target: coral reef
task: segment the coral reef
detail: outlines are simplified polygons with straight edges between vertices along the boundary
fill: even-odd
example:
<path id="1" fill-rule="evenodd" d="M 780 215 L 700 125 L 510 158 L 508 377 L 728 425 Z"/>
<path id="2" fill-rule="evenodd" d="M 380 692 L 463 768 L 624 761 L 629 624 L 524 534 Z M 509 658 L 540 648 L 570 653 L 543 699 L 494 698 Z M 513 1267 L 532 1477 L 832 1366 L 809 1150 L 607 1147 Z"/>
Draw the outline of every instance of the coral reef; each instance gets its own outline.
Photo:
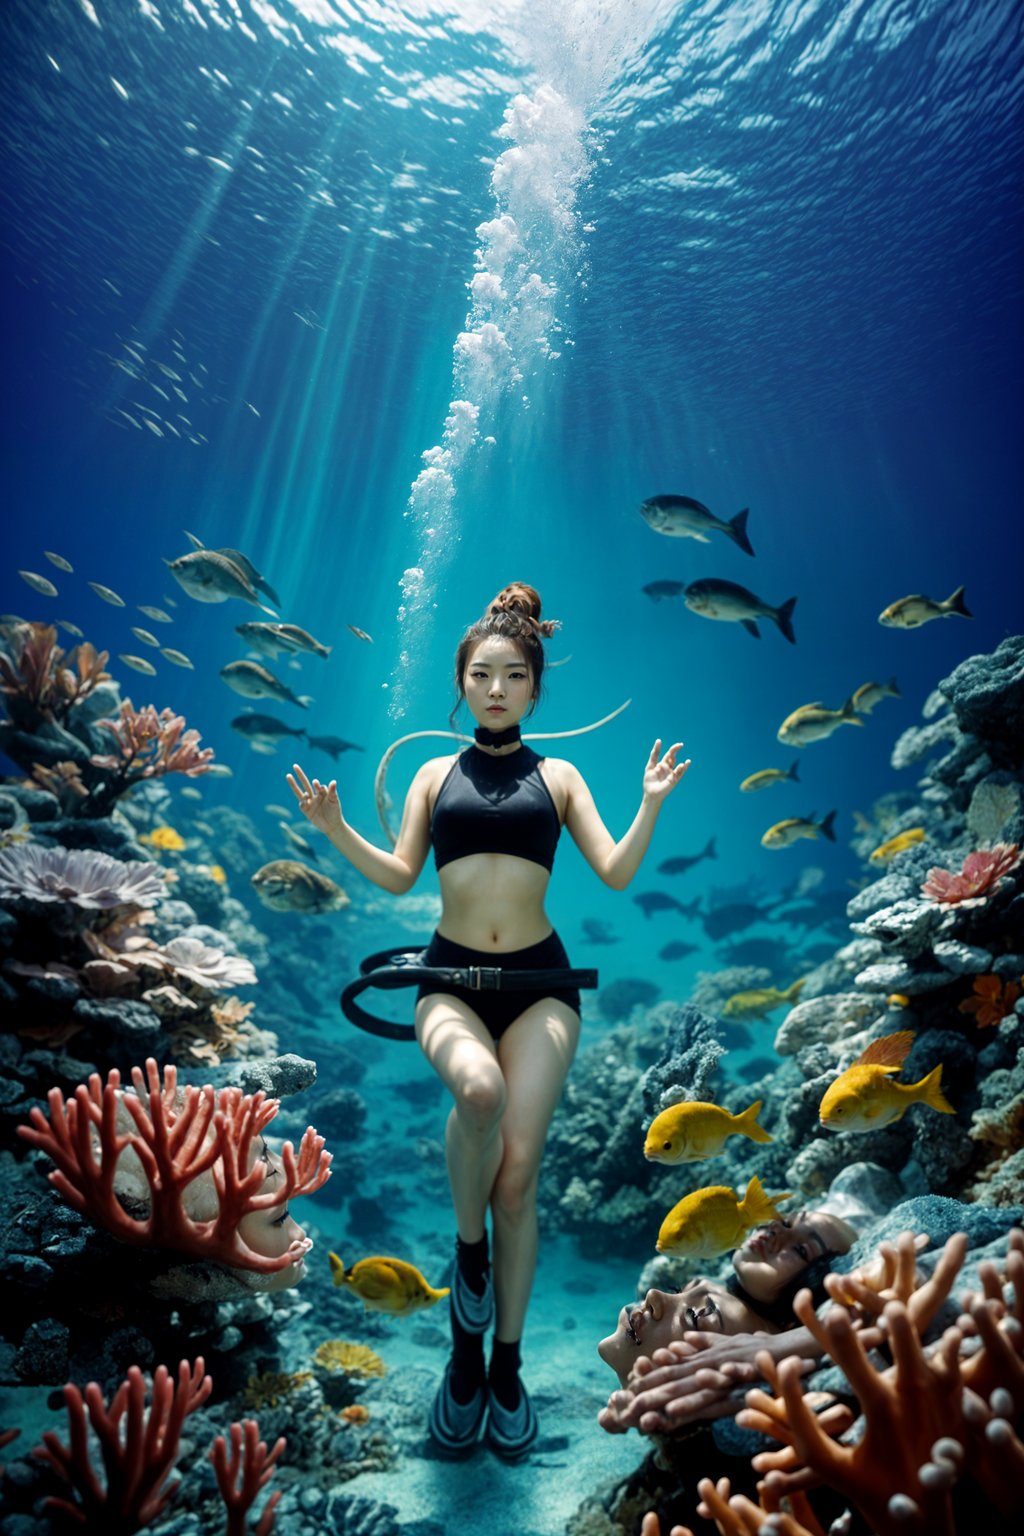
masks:
<path id="1" fill-rule="evenodd" d="M 952 905 L 982 900 L 997 890 L 1002 878 L 1016 867 L 1021 857 L 1016 844 L 999 844 L 992 848 L 967 853 L 960 871 L 954 873 L 938 867 L 931 869 L 921 889 L 923 894 L 938 903 Z"/>
<path id="2" fill-rule="evenodd" d="M 90 910 L 107 910 L 121 906 L 154 907 L 166 892 L 163 872 L 159 865 L 149 862 L 126 864 L 103 853 L 55 848 L 42 848 L 34 843 L 0 850 L 0 901 L 15 902 L 67 904 Z"/>

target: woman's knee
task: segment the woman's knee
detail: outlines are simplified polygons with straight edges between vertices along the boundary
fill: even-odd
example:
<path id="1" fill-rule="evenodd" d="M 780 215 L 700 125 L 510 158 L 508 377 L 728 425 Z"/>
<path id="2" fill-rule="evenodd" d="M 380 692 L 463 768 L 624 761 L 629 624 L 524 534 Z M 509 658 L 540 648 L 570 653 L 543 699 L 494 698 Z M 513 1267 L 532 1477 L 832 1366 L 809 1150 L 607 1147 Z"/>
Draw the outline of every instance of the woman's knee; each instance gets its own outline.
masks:
<path id="1" fill-rule="evenodd" d="M 459 1118 L 470 1123 L 476 1130 L 487 1129 L 500 1122 L 506 1106 L 506 1091 L 504 1079 L 497 1067 L 493 1072 L 476 1070 L 460 1084 L 455 1095 L 455 1107 Z"/>
<path id="2" fill-rule="evenodd" d="M 506 1149 L 506 1155 L 499 1170 L 492 1193 L 493 1202 L 505 1217 L 516 1219 L 530 1214 L 535 1210 L 538 1182 L 538 1170 L 534 1160 L 517 1156 Z"/>

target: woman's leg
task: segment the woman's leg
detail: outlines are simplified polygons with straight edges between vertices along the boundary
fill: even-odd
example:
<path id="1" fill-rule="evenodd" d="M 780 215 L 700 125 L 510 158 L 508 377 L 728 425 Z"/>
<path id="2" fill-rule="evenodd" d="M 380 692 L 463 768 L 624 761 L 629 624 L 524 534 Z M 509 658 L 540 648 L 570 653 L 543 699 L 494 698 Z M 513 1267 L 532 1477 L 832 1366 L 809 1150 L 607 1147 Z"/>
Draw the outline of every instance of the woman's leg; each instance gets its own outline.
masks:
<path id="1" fill-rule="evenodd" d="M 506 1087 L 493 1038 L 475 1012 L 465 1002 L 446 994 L 431 994 L 420 1001 L 416 1011 L 417 1037 L 426 1057 L 455 1100 L 446 1128 L 446 1157 L 458 1232 L 464 1243 L 475 1244 L 484 1237 L 486 1209 L 503 1155 L 502 1118 L 506 1108 Z"/>
<path id="2" fill-rule="evenodd" d="M 538 1241 L 536 1198 L 540 1166 L 547 1132 L 579 1040 L 580 1019 L 567 1004 L 548 997 L 532 1005 L 510 1025 L 498 1041 L 497 1058 L 504 1077 L 507 1100 L 500 1131 L 502 1154 L 491 1197 L 494 1232 L 493 1268 L 496 1304 L 496 1340 L 515 1343 L 521 1336 L 535 1271 Z"/>

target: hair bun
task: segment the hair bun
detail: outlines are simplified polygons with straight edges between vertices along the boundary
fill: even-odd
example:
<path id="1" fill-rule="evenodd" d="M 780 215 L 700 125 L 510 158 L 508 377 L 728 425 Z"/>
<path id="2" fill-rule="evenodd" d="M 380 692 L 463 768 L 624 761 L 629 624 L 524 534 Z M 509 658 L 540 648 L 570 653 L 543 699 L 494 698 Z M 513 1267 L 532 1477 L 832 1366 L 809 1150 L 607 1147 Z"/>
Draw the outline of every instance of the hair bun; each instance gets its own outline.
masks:
<path id="1" fill-rule="evenodd" d="M 524 582 L 513 582 L 498 593 L 488 606 L 486 614 L 507 613 L 524 620 L 535 634 L 544 638 L 550 638 L 560 626 L 560 620 L 540 620 L 541 608 L 541 599 L 536 589 Z"/>

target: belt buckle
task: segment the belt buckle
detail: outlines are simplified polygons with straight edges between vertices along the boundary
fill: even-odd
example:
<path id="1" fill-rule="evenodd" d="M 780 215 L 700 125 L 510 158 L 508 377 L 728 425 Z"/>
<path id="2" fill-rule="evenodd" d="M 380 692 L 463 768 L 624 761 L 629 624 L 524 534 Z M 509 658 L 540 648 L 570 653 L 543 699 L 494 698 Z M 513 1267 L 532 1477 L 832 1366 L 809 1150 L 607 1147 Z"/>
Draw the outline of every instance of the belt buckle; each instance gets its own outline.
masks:
<path id="1" fill-rule="evenodd" d="M 472 990 L 500 990 L 501 980 L 501 969 L 494 967 L 471 967 L 470 970 Z"/>

